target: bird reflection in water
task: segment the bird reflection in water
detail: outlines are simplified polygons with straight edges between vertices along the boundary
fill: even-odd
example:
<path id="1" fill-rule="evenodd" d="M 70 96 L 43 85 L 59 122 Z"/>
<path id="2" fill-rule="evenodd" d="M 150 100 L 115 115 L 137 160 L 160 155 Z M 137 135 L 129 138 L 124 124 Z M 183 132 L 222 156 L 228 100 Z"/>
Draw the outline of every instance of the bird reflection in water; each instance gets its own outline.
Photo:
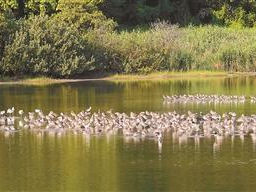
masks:
<path id="1" fill-rule="evenodd" d="M 214 135 L 214 139 L 213 150 L 214 155 L 217 154 L 215 153 L 221 149 L 222 142 L 223 140 L 223 136 L 221 135 L 220 135 L 216 134 L 218 135 Z"/>
<path id="2" fill-rule="evenodd" d="M 253 147 L 254 153 L 256 150 L 256 134 L 251 134 L 251 136 Z"/>

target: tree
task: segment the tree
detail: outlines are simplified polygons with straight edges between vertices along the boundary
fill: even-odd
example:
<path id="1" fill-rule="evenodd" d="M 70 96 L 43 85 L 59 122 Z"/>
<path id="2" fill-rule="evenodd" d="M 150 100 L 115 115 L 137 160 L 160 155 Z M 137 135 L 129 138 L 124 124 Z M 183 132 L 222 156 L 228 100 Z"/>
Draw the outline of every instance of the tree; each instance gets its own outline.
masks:
<path id="1" fill-rule="evenodd" d="M 1 13 L 0 14 L 0 63 L 1 61 L 5 47 L 5 46 L 11 35 L 15 33 L 18 29 L 18 25 L 15 21 L 14 17 L 11 11 L 5 11 Z"/>
<path id="2" fill-rule="evenodd" d="M 216 0 L 208 0 L 208 2 L 213 11 L 212 11 L 215 21 L 215 22 L 226 25 L 233 26 L 248 27 L 252 27 L 256 25 L 256 0 L 249 0 L 251 1 L 245 0 L 239 0 L 241 1 L 235 0 L 222 0 L 224 1 Z"/>
<path id="3" fill-rule="evenodd" d="M 56 19 L 60 21 L 64 21 L 70 24 L 71 25 L 73 25 L 80 30 L 85 30 L 89 28 L 93 29 L 97 28 L 98 29 L 100 28 L 106 30 L 112 30 L 115 26 L 115 22 L 112 21 L 114 20 L 109 19 L 100 11 L 98 7 L 102 0 L 60 0 L 57 7 L 57 10 L 59 13 L 55 15 Z"/>
<path id="4" fill-rule="evenodd" d="M 4 1 L 0 1 L 0 10 L 4 11 L 10 9 L 11 9 L 14 14 L 17 18 L 20 18 L 26 16 L 26 15 L 35 14 L 37 15 L 43 12 L 48 14 L 52 14 L 56 12 L 56 8 L 59 0 L 6 0 Z"/>

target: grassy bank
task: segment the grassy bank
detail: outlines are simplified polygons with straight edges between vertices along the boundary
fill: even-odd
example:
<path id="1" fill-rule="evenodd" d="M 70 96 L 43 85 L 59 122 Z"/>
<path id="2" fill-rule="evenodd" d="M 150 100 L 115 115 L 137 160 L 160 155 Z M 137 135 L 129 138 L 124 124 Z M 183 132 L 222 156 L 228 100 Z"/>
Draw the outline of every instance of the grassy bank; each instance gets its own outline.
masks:
<path id="1" fill-rule="evenodd" d="M 144 75 L 132 74 L 127 75 L 123 74 L 121 75 L 119 74 L 110 76 L 104 79 L 111 80 L 122 80 L 126 81 L 141 80 L 166 80 L 171 79 L 169 80 L 176 78 L 180 79 L 181 78 L 194 78 L 194 77 L 198 78 L 217 77 L 227 77 L 231 75 L 230 73 L 217 71 L 197 71 L 177 72 L 171 72 L 165 71 L 167 72 L 155 72 Z M 241 73 L 239 76 L 243 74 L 245 74 L 246 73 Z"/>
<path id="2" fill-rule="evenodd" d="M 154 81 L 171 80 L 175 79 L 176 80 L 183 79 L 206 78 L 224 78 L 228 77 L 230 78 L 235 77 L 252 76 L 256 76 L 256 73 L 252 72 L 236 72 L 232 73 L 217 71 L 189 71 L 187 72 L 160 72 L 150 73 L 145 75 L 131 74 L 130 75 L 120 74 L 109 75 L 104 77 L 79 78 L 65 79 L 58 79 L 46 77 L 33 78 L 13 79 L 1 79 L 0 77 L 0 85 L 3 84 L 13 84 L 36 85 L 46 85 L 60 83 L 74 82 L 93 81 L 146 81 Z"/>
<path id="3" fill-rule="evenodd" d="M 164 72 L 201 71 L 246 72 L 256 72 L 256 32 L 255 28 L 250 28 L 236 29 L 213 26 L 191 27 L 180 28 L 165 22 L 153 23 L 147 28 L 132 30 L 125 30 L 119 31 L 102 29 L 102 28 L 80 31 L 64 22 L 54 23 L 51 17 L 43 16 L 35 16 L 26 21 L 26 27 L 18 26 L 15 32 L 5 44 L 2 59 L 0 57 L 0 74 L 7 76 L 21 77 L 26 76 L 61 78 L 83 77 L 87 74 L 92 77 L 98 73 L 130 75 L 130 74 L 143 75 L 148 74 L 152 78 L 158 75 L 152 75 L 152 73 Z"/>

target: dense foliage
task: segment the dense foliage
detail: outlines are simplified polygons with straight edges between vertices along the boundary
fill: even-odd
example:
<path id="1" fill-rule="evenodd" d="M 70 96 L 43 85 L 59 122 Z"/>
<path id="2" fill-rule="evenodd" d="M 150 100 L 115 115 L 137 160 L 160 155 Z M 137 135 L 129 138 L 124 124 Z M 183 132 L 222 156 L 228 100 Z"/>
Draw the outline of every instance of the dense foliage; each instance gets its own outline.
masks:
<path id="1" fill-rule="evenodd" d="M 92 63 L 94 62 L 93 56 L 89 49 L 89 47 L 81 37 L 76 29 L 63 22 L 54 22 L 46 16 L 41 15 L 41 16 L 32 17 L 24 22 L 18 31 L 14 34 L 9 42 L 5 47 L 4 56 L 2 63 L 2 70 L 9 75 L 23 75 L 27 74 L 36 75 L 64 76 L 68 76 L 76 74 L 80 74 L 86 71 L 89 71 L 93 69 Z"/>
<path id="2" fill-rule="evenodd" d="M 196 24 L 201 23 L 212 23 L 240 27 L 247 26 L 251 27 L 255 25 L 256 19 L 256 0 L 73 0 L 6 0 L 4 1 L 0 1 L 0 10 L 5 11 L 3 10 L 11 9 L 16 17 L 18 18 L 34 14 L 45 13 L 51 15 L 59 12 L 65 10 L 70 20 L 74 19 L 77 16 L 72 14 L 74 9 L 78 10 L 84 14 L 97 10 L 101 18 L 103 14 L 101 11 L 108 17 L 113 19 L 121 24 L 138 24 L 151 22 L 157 19 L 161 19 L 168 20 L 173 23 L 187 24 L 192 23 Z"/>
<path id="3" fill-rule="evenodd" d="M 121 23 L 127 24 L 136 23 L 138 24 L 153 21 L 158 18 L 168 20 L 174 23 L 187 24 L 191 22 L 195 24 L 202 23 L 212 23 L 224 25 L 230 25 L 238 27 L 248 26 L 251 27 L 255 25 L 256 19 L 256 0 L 108 0 L 103 2 L 102 9 L 106 15 L 113 18 Z"/>
<path id="4" fill-rule="evenodd" d="M 113 61 L 115 61 L 122 65 L 122 72 L 127 73 L 145 73 L 157 71 L 175 71 L 198 70 L 212 70 L 235 71 L 256 71 L 256 31 L 253 29 L 236 29 L 219 27 L 215 26 L 179 28 L 164 22 L 152 24 L 150 30 L 142 31 L 138 30 L 130 32 L 114 33 L 105 34 L 100 38 L 96 37 L 91 41 L 104 49 L 104 53 Z"/>
<path id="5" fill-rule="evenodd" d="M 255 30 L 256 22 L 256 0 L 249 0 L 226 0 L 222 1 L 216 0 L 198 0 L 194 1 L 182 0 L 48 0 L 7 0 L 0 3 L 0 74 L 20 76 L 27 75 L 42 75 L 58 77 L 67 77 L 81 74 L 101 72 L 124 73 L 145 73 L 157 71 L 212 70 L 243 71 L 256 71 L 256 34 Z M 138 27 L 133 30 L 125 30 L 125 27 L 134 24 L 143 24 L 143 27 Z M 189 24 L 212 24 L 204 27 L 191 27 Z M 122 27 L 117 29 L 117 22 Z M 188 25 L 181 28 L 177 26 Z"/>
<path id="6" fill-rule="evenodd" d="M 212 12 L 214 17 L 213 21 L 222 24 L 230 26 L 239 27 L 243 27 L 247 26 L 248 27 L 252 27 L 256 25 L 256 1 L 254 0 L 226 0 L 220 1 L 214 0 L 210 0 L 210 4 L 213 10 Z"/>

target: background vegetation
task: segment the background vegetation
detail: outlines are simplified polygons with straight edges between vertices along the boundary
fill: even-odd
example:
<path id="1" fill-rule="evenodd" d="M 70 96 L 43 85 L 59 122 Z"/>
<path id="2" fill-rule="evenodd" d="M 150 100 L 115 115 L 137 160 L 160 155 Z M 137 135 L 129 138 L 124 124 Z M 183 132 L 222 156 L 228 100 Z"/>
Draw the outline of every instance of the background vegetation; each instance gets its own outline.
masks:
<path id="1" fill-rule="evenodd" d="M 256 0 L 239 0 L 196 0 L 192 1 L 186 0 L 32 0 L 7 0 L 0 3 L 0 74 L 7 76 L 22 76 L 26 75 L 37 76 L 69 77 L 79 75 L 101 73 L 147 73 L 157 71 L 217 70 L 234 71 L 256 71 L 256 30 Z"/>

